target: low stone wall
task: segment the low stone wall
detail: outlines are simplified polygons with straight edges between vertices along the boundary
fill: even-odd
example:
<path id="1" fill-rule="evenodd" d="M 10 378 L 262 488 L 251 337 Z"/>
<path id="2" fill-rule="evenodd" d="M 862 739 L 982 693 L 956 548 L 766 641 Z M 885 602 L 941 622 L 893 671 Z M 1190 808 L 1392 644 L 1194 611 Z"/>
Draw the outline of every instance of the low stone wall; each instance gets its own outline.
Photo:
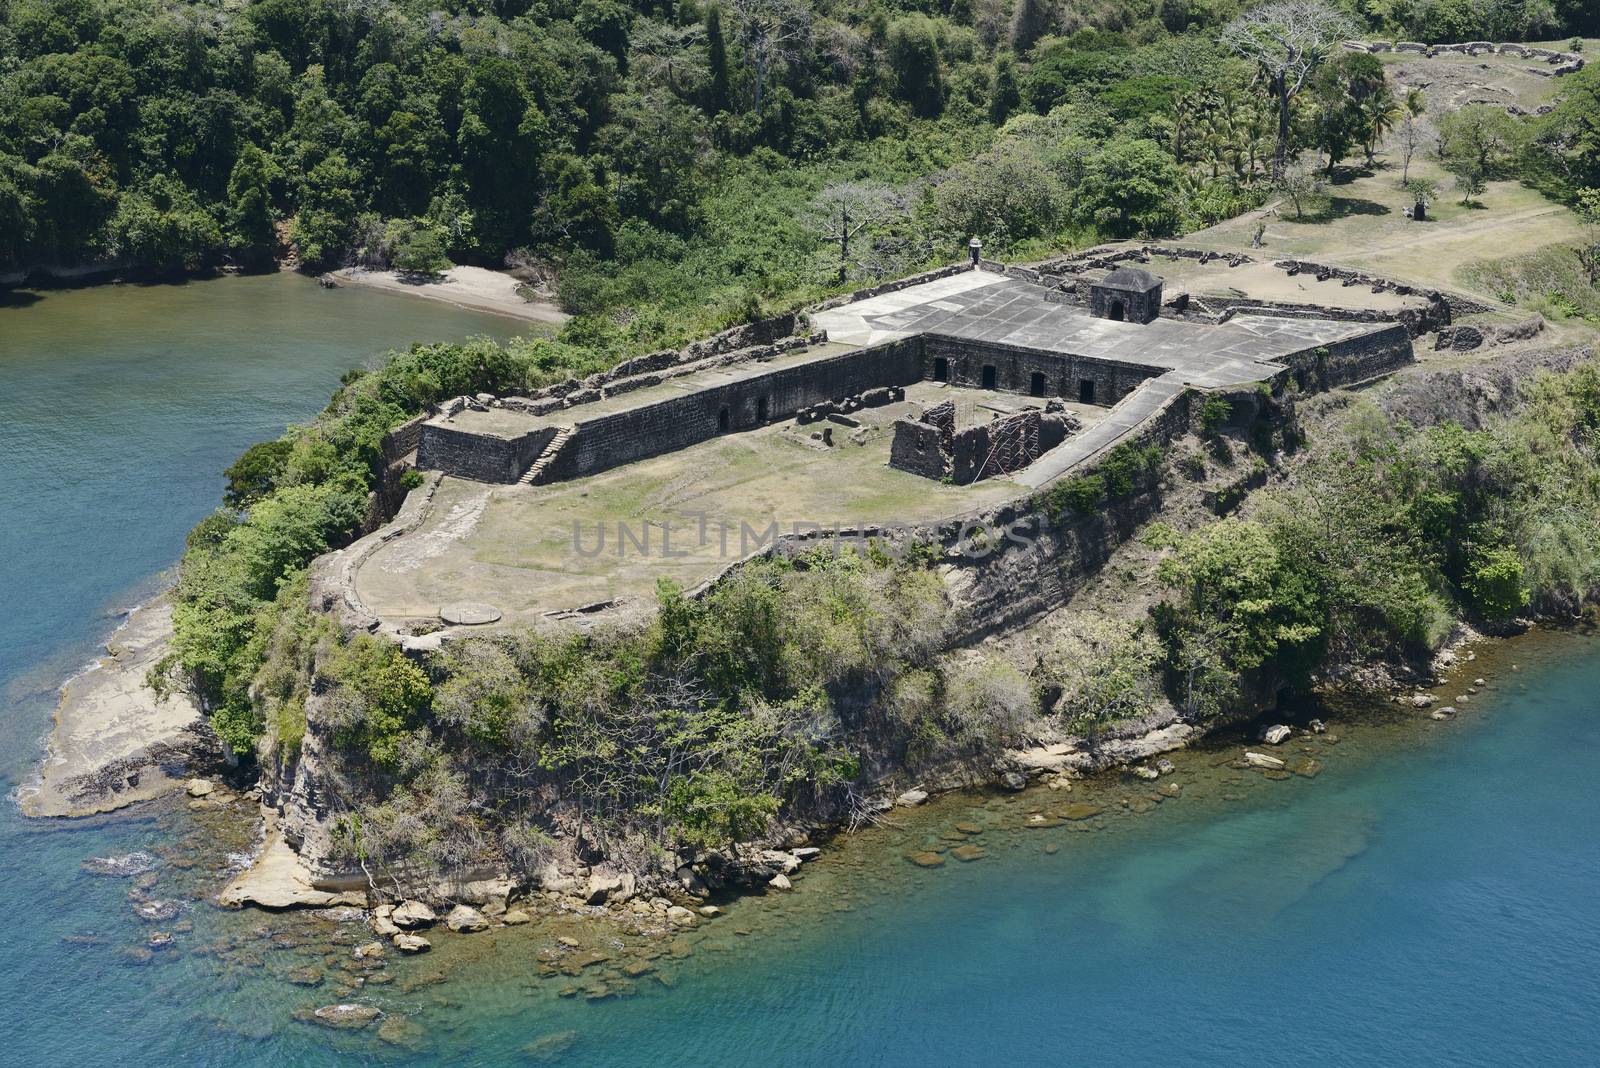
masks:
<path id="1" fill-rule="evenodd" d="M 539 428 L 517 438 L 507 439 L 465 431 L 448 425 L 430 424 L 422 436 L 417 462 L 419 468 L 439 471 L 488 483 L 515 483 L 558 431 L 552 426 Z"/>
<path id="2" fill-rule="evenodd" d="M 731 431 L 743 430 L 792 417 L 805 407 L 864 393 L 877 387 L 910 385 L 921 377 L 919 339 L 905 339 L 794 366 L 780 368 L 733 383 L 712 385 L 698 391 L 629 410 L 576 422 L 573 434 L 548 473 L 551 480 L 581 477 L 655 455 L 675 451 Z"/>
<path id="3" fill-rule="evenodd" d="M 1303 389 L 1326 389 L 1362 382 L 1394 371 L 1414 361 L 1414 353 L 1410 334 L 1402 324 L 1384 330 L 1294 354 L 1284 361 Z"/>
<path id="4" fill-rule="evenodd" d="M 1415 55 L 1427 58 L 1445 55 L 1477 56 L 1495 54 L 1542 60 L 1553 69 L 1530 68 L 1529 73 L 1545 76 L 1563 76 L 1581 70 L 1585 63 L 1584 57 L 1576 54 L 1513 43 L 1497 44 L 1485 41 L 1439 44 L 1406 41 L 1382 42 L 1346 41 L 1343 46 L 1348 50 L 1376 54 L 1392 52 Z"/>
<path id="5" fill-rule="evenodd" d="M 1450 325 L 1456 317 L 1493 311 L 1490 306 L 1466 297 L 1438 290 L 1421 288 L 1357 270 L 1307 261 L 1283 260 L 1273 264 L 1292 276 L 1303 274 L 1313 275 L 1318 281 L 1337 279 L 1346 287 L 1359 285 L 1368 287 L 1373 293 L 1390 292 L 1402 296 L 1420 296 L 1428 302 L 1427 307 L 1414 311 L 1406 310 L 1397 314 L 1394 320 L 1405 323 L 1414 338 Z"/>
<path id="6" fill-rule="evenodd" d="M 809 310 L 813 312 L 828 310 L 866 299 L 898 291 L 909 287 L 971 271 L 971 264 L 955 264 L 830 298 L 812 306 Z"/>

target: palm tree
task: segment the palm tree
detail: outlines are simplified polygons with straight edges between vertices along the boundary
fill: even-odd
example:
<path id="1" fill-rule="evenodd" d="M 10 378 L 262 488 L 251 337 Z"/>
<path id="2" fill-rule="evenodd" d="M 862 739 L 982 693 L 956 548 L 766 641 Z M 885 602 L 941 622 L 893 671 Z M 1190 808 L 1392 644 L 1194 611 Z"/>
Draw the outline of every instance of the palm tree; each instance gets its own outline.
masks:
<path id="1" fill-rule="evenodd" d="M 1402 116 L 1402 106 L 1386 84 L 1365 96 L 1361 103 L 1361 112 L 1367 124 L 1366 160 L 1368 167 L 1372 166 L 1377 145 L 1395 126 Z"/>

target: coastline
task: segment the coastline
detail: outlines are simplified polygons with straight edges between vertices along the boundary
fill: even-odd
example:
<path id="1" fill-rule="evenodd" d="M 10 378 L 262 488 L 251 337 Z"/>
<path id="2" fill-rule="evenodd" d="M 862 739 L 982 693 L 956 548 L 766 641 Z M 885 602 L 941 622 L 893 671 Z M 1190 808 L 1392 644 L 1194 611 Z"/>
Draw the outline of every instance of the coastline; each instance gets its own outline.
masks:
<path id="1" fill-rule="evenodd" d="M 106 654 L 63 684 L 43 760 L 35 780 L 18 790 L 18 806 L 29 817 L 79 817 L 109 812 L 179 790 L 191 770 L 221 761 L 221 749 L 201 710 L 184 693 L 159 694 L 146 683 L 146 673 L 165 655 L 172 632 L 172 604 L 164 593 L 134 610 L 106 642 Z"/>
<path id="2" fill-rule="evenodd" d="M 416 282 L 407 280 L 400 272 L 392 270 L 379 271 L 356 267 L 342 268 L 330 273 L 340 283 L 445 302 L 466 309 L 500 315 L 528 322 L 558 326 L 571 318 L 550 302 L 524 300 L 516 291 L 520 283 L 508 273 L 468 266 L 456 266 L 443 273 L 441 281 Z"/>

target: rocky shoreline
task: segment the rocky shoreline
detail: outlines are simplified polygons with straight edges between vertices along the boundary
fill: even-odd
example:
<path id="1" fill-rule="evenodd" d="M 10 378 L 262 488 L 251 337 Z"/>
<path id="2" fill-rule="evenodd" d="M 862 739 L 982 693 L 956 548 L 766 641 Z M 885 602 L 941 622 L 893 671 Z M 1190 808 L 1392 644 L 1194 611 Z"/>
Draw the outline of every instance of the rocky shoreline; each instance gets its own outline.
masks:
<path id="1" fill-rule="evenodd" d="M 177 791 L 196 771 L 213 771 L 224 763 L 223 747 L 194 701 L 181 692 L 159 693 L 149 685 L 148 672 L 166 655 L 172 632 L 172 605 L 165 595 L 134 610 L 106 645 L 107 655 L 63 687 L 39 778 L 17 792 L 22 812 L 32 817 L 76 817 L 108 812 Z"/>

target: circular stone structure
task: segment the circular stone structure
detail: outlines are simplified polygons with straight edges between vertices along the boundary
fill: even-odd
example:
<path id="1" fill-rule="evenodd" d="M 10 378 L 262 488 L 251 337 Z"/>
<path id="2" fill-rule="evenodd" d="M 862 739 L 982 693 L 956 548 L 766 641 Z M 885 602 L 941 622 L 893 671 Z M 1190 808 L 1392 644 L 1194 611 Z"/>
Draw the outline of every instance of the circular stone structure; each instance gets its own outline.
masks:
<path id="1" fill-rule="evenodd" d="M 442 607 L 439 612 L 439 616 L 446 624 L 468 626 L 483 625 L 495 622 L 502 618 L 502 612 L 491 605 L 478 602 L 457 602 Z"/>

